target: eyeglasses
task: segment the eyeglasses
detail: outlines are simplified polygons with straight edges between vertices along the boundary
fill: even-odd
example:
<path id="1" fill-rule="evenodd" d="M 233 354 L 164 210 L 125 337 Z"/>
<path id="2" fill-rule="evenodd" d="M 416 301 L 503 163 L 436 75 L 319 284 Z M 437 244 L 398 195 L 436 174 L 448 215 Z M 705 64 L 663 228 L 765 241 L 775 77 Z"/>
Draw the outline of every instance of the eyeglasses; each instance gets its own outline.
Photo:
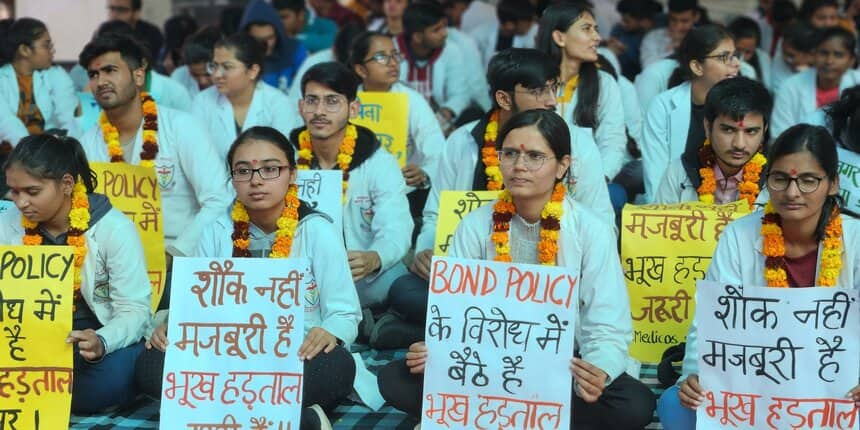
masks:
<path id="1" fill-rule="evenodd" d="M 522 159 L 525 169 L 529 171 L 535 171 L 540 169 L 548 158 L 556 158 L 537 151 L 533 151 L 521 152 L 510 149 L 497 150 L 497 153 L 500 164 L 505 167 L 515 166 L 518 160 Z"/>
<path id="2" fill-rule="evenodd" d="M 211 75 L 216 75 L 220 70 L 223 74 L 227 74 L 238 67 L 238 66 L 232 63 L 224 63 L 220 64 L 215 62 L 208 62 L 206 65 L 206 71 Z"/>
<path id="3" fill-rule="evenodd" d="M 373 61 L 382 65 L 388 65 L 392 59 L 393 60 L 398 63 L 404 59 L 401 53 L 397 51 L 390 54 L 382 53 L 377 53 L 362 62 L 365 64 Z"/>
<path id="4" fill-rule="evenodd" d="M 252 180 L 254 173 L 258 173 L 261 179 L 266 180 L 273 180 L 279 177 L 283 169 L 291 170 L 291 166 L 265 166 L 260 168 L 254 169 L 243 167 L 241 167 L 230 171 L 233 182 L 248 182 Z"/>
<path id="5" fill-rule="evenodd" d="M 301 99 L 301 110 L 304 112 L 316 112 L 320 104 L 322 104 L 325 111 L 331 113 L 337 113 L 342 107 L 342 102 L 346 98 L 338 95 L 328 95 L 321 98 L 316 96 L 306 96 Z"/>
<path id="6" fill-rule="evenodd" d="M 536 102 L 540 102 L 546 100 L 550 98 L 554 99 L 557 95 L 558 91 L 560 87 L 560 84 L 556 82 L 542 87 L 536 88 L 532 88 L 524 90 L 515 90 L 515 92 L 529 94 L 534 98 Z"/>
<path id="7" fill-rule="evenodd" d="M 740 62 L 743 55 L 742 51 L 737 51 L 733 52 L 724 52 L 720 54 L 707 56 L 703 58 L 712 58 L 717 60 L 724 64 L 729 64 L 733 59 Z"/>
<path id="8" fill-rule="evenodd" d="M 821 182 L 825 177 L 819 177 L 809 174 L 801 175 L 797 177 L 793 177 L 779 173 L 776 173 L 767 175 L 767 186 L 772 191 L 783 191 L 787 190 L 792 182 L 795 182 L 798 188 L 801 193 L 811 193 L 816 191 L 819 187 Z"/>

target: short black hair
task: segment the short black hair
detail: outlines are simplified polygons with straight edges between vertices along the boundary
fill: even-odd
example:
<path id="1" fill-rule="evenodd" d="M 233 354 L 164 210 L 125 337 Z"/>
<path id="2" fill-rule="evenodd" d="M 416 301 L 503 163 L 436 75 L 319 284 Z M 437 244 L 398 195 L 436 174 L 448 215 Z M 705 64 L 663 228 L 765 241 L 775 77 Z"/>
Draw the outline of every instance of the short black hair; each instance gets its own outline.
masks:
<path id="1" fill-rule="evenodd" d="M 515 22 L 533 20 L 536 16 L 536 10 L 532 3 L 528 0 L 501 0 L 496 7 L 497 18 L 500 23 Z"/>
<path id="2" fill-rule="evenodd" d="M 857 40 L 855 35 L 850 31 L 844 28 L 838 26 L 829 28 L 823 29 L 817 31 L 817 39 L 816 48 L 822 44 L 832 39 L 840 39 L 843 47 L 853 56 L 857 57 L 856 48 Z"/>
<path id="3" fill-rule="evenodd" d="M 272 0 L 272 5 L 276 10 L 280 11 L 286 9 L 288 9 L 297 13 L 305 10 L 305 0 Z"/>
<path id="4" fill-rule="evenodd" d="M 421 32 L 447 18 L 446 17 L 444 10 L 440 4 L 434 1 L 427 0 L 423 0 L 409 4 L 405 9 L 402 20 L 404 36 L 408 42 L 413 34 Z"/>
<path id="5" fill-rule="evenodd" d="M 698 0 L 669 0 L 668 5 L 668 9 L 670 13 L 680 13 L 688 11 L 692 11 L 696 12 L 700 11 Z"/>
<path id="6" fill-rule="evenodd" d="M 712 125 L 718 116 L 725 115 L 737 121 L 749 113 L 760 114 L 767 126 L 773 107 L 773 100 L 770 94 L 763 84 L 755 80 L 740 76 L 732 78 L 725 79 L 714 85 L 707 94 L 704 109 L 704 118 Z"/>
<path id="7" fill-rule="evenodd" d="M 313 82 L 323 85 L 345 96 L 349 102 L 355 101 L 359 82 L 358 77 L 342 63 L 332 61 L 317 64 L 308 69 L 301 79 L 301 85 L 302 95 L 304 96 L 307 84 Z"/>
<path id="8" fill-rule="evenodd" d="M 219 28 L 214 26 L 209 26 L 203 28 L 188 38 L 183 46 L 183 56 L 186 64 L 208 63 L 212 58 L 214 45 L 222 36 Z"/>
<path id="9" fill-rule="evenodd" d="M 79 56 L 79 64 L 86 69 L 95 58 L 109 52 L 118 52 L 123 60 L 133 70 L 149 65 L 149 53 L 142 43 L 133 36 L 126 34 L 109 32 L 98 36 L 86 45 Z"/>
<path id="10" fill-rule="evenodd" d="M 838 8 L 838 0 L 803 0 L 799 12 L 799 17 L 804 20 L 809 21 L 814 13 L 819 9 L 825 7 L 829 7 Z"/>
<path id="11" fill-rule="evenodd" d="M 798 11 L 797 7 L 792 0 L 774 0 L 771 10 L 772 15 L 775 23 L 789 23 L 797 17 Z"/>
<path id="12" fill-rule="evenodd" d="M 802 21 L 794 21 L 783 30 L 783 44 L 788 44 L 792 47 L 803 52 L 810 53 L 817 47 L 817 31 L 807 23 Z"/>
<path id="13" fill-rule="evenodd" d="M 616 11 L 620 14 L 630 16 L 637 19 L 648 19 L 655 20 L 657 16 L 662 12 L 662 5 L 653 0 L 621 0 L 616 7 Z"/>
<path id="14" fill-rule="evenodd" d="M 490 89 L 490 95 L 495 105 L 495 91 L 513 92 L 517 84 L 529 89 L 545 87 L 547 81 L 555 79 L 560 75 L 560 65 L 548 54 L 536 49 L 524 48 L 509 48 L 494 55 L 491 59 L 488 66 L 487 79 Z"/>
<path id="15" fill-rule="evenodd" d="M 757 21 L 745 16 L 741 16 L 736 18 L 729 24 L 728 29 L 733 36 L 735 40 L 749 38 L 753 38 L 757 41 L 757 45 L 761 40 L 761 31 Z"/>

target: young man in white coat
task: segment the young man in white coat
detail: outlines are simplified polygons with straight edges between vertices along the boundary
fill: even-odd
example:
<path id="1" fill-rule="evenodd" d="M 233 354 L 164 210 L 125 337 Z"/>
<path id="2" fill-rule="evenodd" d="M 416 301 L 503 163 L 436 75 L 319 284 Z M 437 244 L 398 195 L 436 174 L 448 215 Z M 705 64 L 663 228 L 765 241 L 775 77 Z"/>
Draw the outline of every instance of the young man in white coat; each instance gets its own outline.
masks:
<path id="1" fill-rule="evenodd" d="M 393 281 L 407 271 L 401 260 L 409 249 L 413 224 L 406 195 L 406 184 L 395 158 L 382 148 L 374 133 L 369 129 L 351 124 L 348 119 L 356 116 L 360 107 L 356 97 L 358 77 L 342 63 L 327 62 L 312 66 L 302 78 L 302 98 L 299 102 L 299 110 L 306 126 L 291 132 L 290 140 L 298 149 L 299 169 L 337 169 L 343 171 L 343 233 L 350 267 L 362 308 L 376 307 L 386 303 L 389 289 Z"/>
<path id="2" fill-rule="evenodd" d="M 87 69 L 90 78 L 89 85 L 103 112 L 100 127 L 95 127 L 84 135 L 81 142 L 90 161 L 138 163 L 151 159 L 161 193 L 164 222 L 165 245 L 168 256 L 189 256 L 196 248 L 202 229 L 225 211 L 233 199 L 233 192 L 228 189 L 226 173 L 221 169 L 211 169 L 221 164 L 223 159 L 217 155 L 205 130 L 190 114 L 155 104 L 157 112 L 154 116 L 144 111 L 141 92 L 146 70 L 143 47 L 129 35 L 109 33 L 96 38 L 85 47 L 79 58 L 80 64 Z"/>
<path id="3" fill-rule="evenodd" d="M 692 201 L 708 201 L 701 195 L 708 194 L 713 195 L 713 203 L 720 204 L 730 203 L 745 197 L 740 188 L 745 179 L 745 170 L 755 155 L 763 149 L 769 116 L 773 105 L 772 98 L 762 83 L 743 77 L 737 77 L 720 81 L 708 93 L 704 108 L 704 126 L 709 146 L 689 147 L 680 158 L 673 161 L 666 172 L 654 198 L 655 203 L 671 204 Z M 708 169 L 707 175 L 714 178 L 715 190 L 701 189 L 703 181 L 703 169 Z M 752 182 L 762 191 L 764 177 L 759 174 Z M 759 196 L 757 191 L 752 197 L 753 201 Z"/>
<path id="4" fill-rule="evenodd" d="M 649 65 L 672 54 L 687 34 L 697 23 L 700 17 L 699 5 L 697 0 L 668 0 L 668 27 L 654 29 L 645 35 L 640 46 L 640 63 L 643 69 Z"/>
<path id="5" fill-rule="evenodd" d="M 450 135 L 445 145 L 423 214 L 423 224 L 416 243 L 416 255 L 410 267 L 410 273 L 398 279 L 389 293 L 389 302 L 393 311 L 391 316 L 381 318 L 371 333 L 371 343 L 377 347 L 404 347 L 421 338 L 426 311 L 430 265 L 434 245 L 441 192 L 445 190 L 487 190 L 498 189 L 486 172 L 487 167 L 482 157 L 482 147 L 491 147 L 495 151 L 495 140 L 487 128 L 499 130 L 511 116 L 520 111 L 535 109 L 555 110 L 556 102 L 554 95 L 558 85 L 559 66 L 549 55 L 535 49 L 513 48 L 498 53 L 490 63 L 488 74 L 496 107 L 482 119 L 465 124 Z M 603 175 L 601 156 L 588 129 L 576 127 L 570 129 L 573 160 L 567 179 L 568 188 L 576 201 L 593 210 L 606 222 L 613 225 L 615 217 Z"/>
<path id="6" fill-rule="evenodd" d="M 498 21 L 483 25 L 477 28 L 468 30 L 470 35 L 479 46 L 482 64 L 486 68 L 494 54 L 508 48 L 534 48 L 538 27 L 535 21 L 536 12 L 532 3 L 527 0 L 501 0 L 496 7 Z"/>

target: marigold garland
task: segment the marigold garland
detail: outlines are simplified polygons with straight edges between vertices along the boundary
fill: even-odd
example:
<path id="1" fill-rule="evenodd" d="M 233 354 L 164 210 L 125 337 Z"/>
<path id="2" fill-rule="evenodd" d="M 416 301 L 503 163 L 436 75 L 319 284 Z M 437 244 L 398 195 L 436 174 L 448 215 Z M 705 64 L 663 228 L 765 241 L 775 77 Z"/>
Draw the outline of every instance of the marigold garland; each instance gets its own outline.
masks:
<path id="1" fill-rule="evenodd" d="M 485 167 L 485 172 L 487 176 L 487 190 L 492 191 L 501 190 L 503 186 L 502 174 L 500 169 L 496 146 L 498 130 L 498 124 L 499 112 L 497 108 L 491 114 L 485 129 L 484 138 L 484 144 L 481 150 L 482 157 L 482 161 Z"/>
<path id="2" fill-rule="evenodd" d="M 716 190 L 716 182 L 714 170 L 716 159 L 713 148 L 707 138 L 699 152 L 699 159 L 703 167 L 698 170 L 702 181 L 697 190 L 699 194 L 699 200 L 704 203 L 710 204 L 714 204 L 714 194 Z M 760 191 L 759 182 L 763 166 L 767 163 L 766 159 L 761 153 L 757 152 L 743 167 L 743 181 L 738 184 L 739 195 L 740 199 L 746 199 L 751 209 Z"/>
<path id="3" fill-rule="evenodd" d="M 560 224 L 560 219 L 563 214 L 562 203 L 566 192 L 563 183 L 557 183 L 554 189 L 550 200 L 544 207 L 541 213 L 541 221 L 540 240 L 538 244 L 538 258 L 541 265 L 555 265 L 558 252 L 558 243 Z M 491 239 L 495 245 L 496 251 L 495 261 L 508 262 L 513 261 L 510 254 L 509 237 L 510 221 L 516 212 L 516 208 L 509 190 L 502 190 L 493 208 L 493 231 Z"/>
<path id="4" fill-rule="evenodd" d="M 342 172 L 342 203 L 347 203 L 347 194 L 349 175 L 349 168 L 352 161 L 356 145 L 357 133 L 356 127 L 352 124 L 348 124 L 345 130 L 345 134 L 339 149 L 337 157 L 337 163 Z M 311 168 L 313 156 L 314 156 L 309 133 L 306 128 L 299 134 L 298 169 L 303 170 L 307 170 Z"/>
<path id="5" fill-rule="evenodd" d="M 140 99 L 142 104 L 143 118 L 144 122 L 143 127 L 143 141 L 142 150 L 140 154 L 140 165 L 146 167 L 152 167 L 158 151 L 157 137 L 158 125 L 158 112 L 156 104 L 153 98 L 147 92 L 141 92 Z M 125 162 L 123 151 L 119 139 L 119 133 L 117 128 L 111 124 L 105 112 L 102 112 L 99 119 L 99 123 L 104 138 L 108 148 L 108 152 L 111 162 L 118 163 Z"/>
<path id="6" fill-rule="evenodd" d="M 88 196 L 86 186 L 78 179 L 73 188 L 69 218 L 70 227 L 66 234 L 66 244 L 74 248 L 74 268 L 73 294 L 74 304 L 80 297 L 81 277 L 82 267 L 87 253 L 85 233 L 89 227 L 90 216 Z M 21 224 L 25 230 L 25 234 L 22 239 L 22 243 L 27 246 L 40 246 L 43 242 L 43 238 L 38 228 L 39 224 L 22 217 Z"/>
<path id="7" fill-rule="evenodd" d="M 766 206 L 760 232 L 763 238 L 763 252 L 766 257 L 765 264 L 765 278 L 769 287 L 778 287 L 785 288 L 789 287 L 785 258 L 785 247 L 781 224 L 781 218 L 769 200 Z M 820 258 L 819 273 L 817 286 L 831 287 L 835 286 L 842 266 L 841 254 L 842 250 L 842 221 L 838 208 L 834 208 L 829 222 L 825 229 L 825 236 Z"/>
<path id="8" fill-rule="evenodd" d="M 284 199 L 284 208 L 277 222 L 277 229 L 271 253 L 269 258 L 289 258 L 291 251 L 294 237 L 298 224 L 298 210 L 300 203 L 296 184 L 291 184 Z M 250 219 L 244 205 L 237 199 L 234 204 L 231 214 L 234 226 L 234 230 L 231 236 L 233 243 L 233 257 L 250 257 L 249 223 Z"/>

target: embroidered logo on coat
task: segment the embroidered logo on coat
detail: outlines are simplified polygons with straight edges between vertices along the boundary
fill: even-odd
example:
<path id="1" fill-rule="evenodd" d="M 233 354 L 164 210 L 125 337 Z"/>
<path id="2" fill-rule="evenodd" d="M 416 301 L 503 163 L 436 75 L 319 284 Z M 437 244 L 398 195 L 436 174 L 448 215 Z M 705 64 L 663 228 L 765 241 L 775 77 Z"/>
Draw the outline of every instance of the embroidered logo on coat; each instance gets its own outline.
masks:
<path id="1" fill-rule="evenodd" d="M 155 165 L 155 170 L 159 185 L 162 190 L 167 190 L 172 188 L 175 183 L 174 173 L 175 169 L 175 164 L 171 162 L 163 160 L 158 160 L 160 163 Z"/>

